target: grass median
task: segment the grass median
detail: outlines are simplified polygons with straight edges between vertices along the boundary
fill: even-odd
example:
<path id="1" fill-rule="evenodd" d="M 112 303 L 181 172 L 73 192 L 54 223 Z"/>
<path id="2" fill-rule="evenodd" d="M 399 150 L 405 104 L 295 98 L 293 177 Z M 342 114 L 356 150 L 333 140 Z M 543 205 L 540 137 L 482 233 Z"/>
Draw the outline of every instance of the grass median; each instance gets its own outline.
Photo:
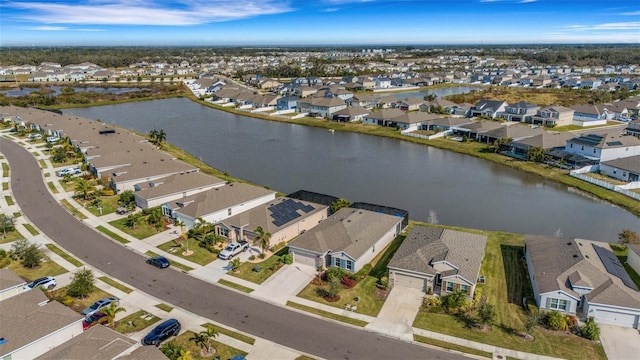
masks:
<path id="1" fill-rule="evenodd" d="M 119 235 L 113 232 L 105 227 L 101 225 L 97 226 L 95 229 L 103 233 L 113 239 L 123 244 L 126 244 L 130 242 L 130 241 Z"/>
<path id="2" fill-rule="evenodd" d="M 83 263 L 76 259 L 59 248 L 56 245 L 52 244 L 46 244 L 45 246 L 50 250 L 61 257 L 68 262 L 77 267 L 79 267 L 83 266 Z"/>
<path id="3" fill-rule="evenodd" d="M 108 277 L 104 276 L 100 277 L 98 277 L 98 279 L 107 284 L 127 294 L 131 293 L 133 290 L 122 284 Z"/>
<path id="4" fill-rule="evenodd" d="M 304 305 L 290 301 L 287 301 L 286 306 L 288 306 L 300 310 L 318 315 L 327 318 L 335 320 L 357 326 L 362 327 L 367 326 L 368 322 L 362 320 L 356 319 L 349 317 L 318 309 L 317 308 Z"/>
<path id="5" fill-rule="evenodd" d="M 190 271 L 194 270 L 194 269 L 188 266 L 172 260 L 170 260 L 171 264 L 171 266 L 173 266 L 179 269 L 187 272 Z M 148 251 L 144 254 L 150 257 L 156 257 L 160 255 L 151 251 Z"/>

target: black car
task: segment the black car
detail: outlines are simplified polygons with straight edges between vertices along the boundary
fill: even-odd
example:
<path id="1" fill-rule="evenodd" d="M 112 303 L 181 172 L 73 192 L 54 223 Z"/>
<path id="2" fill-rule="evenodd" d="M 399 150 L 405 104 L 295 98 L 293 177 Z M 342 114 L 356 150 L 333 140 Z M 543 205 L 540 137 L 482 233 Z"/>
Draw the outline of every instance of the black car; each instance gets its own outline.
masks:
<path id="1" fill-rule="evenodd" d="M 146 260 L 147 263 L 152 265 L 158 268 L 162 269 L 166 268 L 170 266 L 170 261 L 166 258 L 162 256 L 158 256 L 156 257 L 150 258 Z"/>
<path id="2" fill-rule="evenodd" d="M 152 345 L 159 346 L 160 343 L 166 339 L 171 336 L 177 336 L 181 329 L 181 325 L 178 320 L 174 319 L 170 319 L 165 321 L 157 326 L 148 334 L 140 341 L 144 345 Z"/>

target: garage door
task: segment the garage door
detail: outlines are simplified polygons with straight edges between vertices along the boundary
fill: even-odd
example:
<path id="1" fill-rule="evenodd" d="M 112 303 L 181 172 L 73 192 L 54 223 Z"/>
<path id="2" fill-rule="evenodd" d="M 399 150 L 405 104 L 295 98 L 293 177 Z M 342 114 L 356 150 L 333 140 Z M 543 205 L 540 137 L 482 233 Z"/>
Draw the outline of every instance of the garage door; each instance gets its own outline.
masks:
<path id="1" fill-rule="evenodd" d="M 595 318 L 596 323 L 611 325 L 630 328 L 638 328 L 638 315 L 621 313 L 597 309 L 596 313 Z"/>
<path id="2" fill-rule="evenodd" d="M 316 257 L 317 256 L 298 252 L 293 252 L 294 262 L 310 266 L 314 268 L 316 268 Z"/>
<path id="3" fill-rule="evenodd" d="M 417 289 L 425 292 L 425 284 L 426 280 L 425 279 L 409 275 L 394 272 L 392 277 L 394 280 L 393 286 L 398 285 L 411 288 Z"/>

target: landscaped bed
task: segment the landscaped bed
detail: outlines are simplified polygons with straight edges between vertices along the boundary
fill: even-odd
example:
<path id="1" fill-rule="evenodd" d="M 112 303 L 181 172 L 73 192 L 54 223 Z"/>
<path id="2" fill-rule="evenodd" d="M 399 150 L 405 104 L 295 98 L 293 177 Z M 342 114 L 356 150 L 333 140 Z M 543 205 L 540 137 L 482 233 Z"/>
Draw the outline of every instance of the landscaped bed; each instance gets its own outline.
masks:
<path id="1" fill-rule="evenodd" d="M 85 309 L 94 303 L 98 300 L 109 297 L 114 296 L 98 288 L 95 288 L 94 291 L 84 298 L 77 298 L 67 295 L 67 287 L 62 287 L 64 288 L 55 289 L 49 292 L 49 296 L 53 299 L 58 301 L 69 307 L 80 314 Z"/>
<path id="2" fill-rule="evenodd" d="M 27 268 L 23 266 L 19 261 L 13 260 L 8 263 L 7 267 L 14 272 L 19 276 L 23 278 L 31 281 L 42 277 L 49 276 L 53 276 L 61 274 L 68 272 L 65 268 L 52 261 L 47 257 L 43 255 L 41 260 L 43 260 L 39 266 L 32 268 Z"/>
<path id="3" fill-rule="evenodd" d="M 159 321 L 160 318 L 143 310 L 140 310 L 119 320 L 116 325 L 115 330 L 119 332 L 124 334 L 129 333 L 140 331 Z"/>
<path id="4" fill-rule="evenodd" d="M 258 284 L 262 283 L 272 275 L 284 265 L 280 257 L 275 253 L 261 262 L 243 262 L 236 271 L 229 271 L 227 274 Z"/>
<path id="5" fill-rule="evenodd" d="M 172 338 L 166 341 L 172 341 L 184 347 L 184 349 L 191 352 L 191 358 L 194 360 L 212 359 L 212 356 L 205 357 L 201 356 L 201 348 L 194 343 L 195 342 L 188 340 L 194 336 L 194 332 L 188 331 L 174 338 Z M 211 346 L 216 350 L 213 356 L 222 359 L 229 359 L 236 355 L 241 355 L 246 356 L 248 353 L 224 344 L 214 340 L 211 340 Z"/>
<path id="6" fill-rule="evenodd" d="M 185 240 L 172 240 L 158 246 L 159 249 L 174 255 L 204 266 L 217 259 L 217 254 L 199 246 L 200 242 L 192 238 Z M 185 255 L 183 254 L 187 248 L 192 252 L 191 255 Z"/>

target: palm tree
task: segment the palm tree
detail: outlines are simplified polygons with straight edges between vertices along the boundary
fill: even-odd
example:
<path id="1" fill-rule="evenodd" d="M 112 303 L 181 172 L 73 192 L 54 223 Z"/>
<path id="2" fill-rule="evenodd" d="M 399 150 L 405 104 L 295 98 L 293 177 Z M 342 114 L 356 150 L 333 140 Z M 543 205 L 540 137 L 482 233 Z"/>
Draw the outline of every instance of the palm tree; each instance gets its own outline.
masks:
<path id="1" fill-rule="evenodd" d="M 184 352 L 184 347 L 174 341 L 170 341 L 165 343 L 160 347 L 160 351 L 171 360 L 176 360 L 180 357 L 182 352 Z"/>
<path id="2" fill-rule="evenodd" d="M 202 349 L 204 349 L 206 346 L 207 339 L 206 336 L 201 333 L 195 333 L 190 339 L 189 337 L 189 341 L 192 341 L 198 346 Z"/>
<path id="3" fill-rule="evenodd" d="M 180 238 L 184 240 L 185 239 L 185 235 L 184 230 L 185 225 L 184 221 L 177 219 L 175 221 L 175 226 L 179 226 L 180 228 Z"/>
<path id="4" fill-rule="evenodd" d="M 265 232 L 263 228 L 259 226 L 253 231 L 256 235 L 253 241 L 254 245 L 258 245 L 261 247 L 263 255 L 265 253 L 266 249 L 269 245 L 272 234 L 268 232 Z"/>
<path id="5" fill-rule="evenodd" d="M 162 129 L 160 129 L 157 133 L 156 137 L 156 141 L 157 141 L 159 147 L 162 147 L 162 145 L 166 140 L 166 136 L 167 136 L 166 132 Z"/>
<path id="6" fill-rule="evenodd" d="M 90 181 L 83 179 L 79 179 L 75 186 L 75 194 L 78 195 L 82 195 L 85 200 L 87 200 L 90 194 L 92 194 L 96 191 L 96 187 Z"/>
<path id="7" fill-rule="evenodd" d="M 197 217 L 194 223 L 194 230 L 198 233 L 200 233 L 200 241 L 204 240 L 205 236 L 206 236 L 210 229 L 210 224 L 205 220 L 201 217 Z"/>
<path id="8" fill-rule="evenodd" d="M 122 312 L 126 312 L 126 309 L 122 307 L 119 307 L 116 302 L 111 302 L 109 306 L 107 307 L 102 308 L 100 311 L 104 313 L 107 317 L 109 325 L 109 327 L 114 328 L 114 321 L 117 313 Z"/>
<path id="9" fill-rule="evenodd" d="M 125 225 L 131 227 L 134 231 L 136 226 L 136 225 L 140 223 L 142 216 L 143 215 L 139 213 L 135 213 L 127 216 L 127 221 L 126 219 Z"/>
<path id="10" fill-rule="evenodd" d="M 187 350 L 180 350 L 180 354 L 178 358 L 175 360 L 192 360 L 191 351 Z"/>
<path id="11" fill-rule="evenodd" d="M 157 142 L 158 130 L 154 129 L 153 129 L 149 132 L 148 137 L 149 139 L 152 144 L 157 144 Z"/>
<path id="12" fill-rule="evenodd" d="M 230 261 L 229 262 L 229 267 L 233 272 L 237 271 L 237 270 L 241 264 L 240 258 L 235 258 Z"/>
<path id="13" fill-rule="evenodd" d="M 212 353 L 211 340 L 217 337 L 218 333 L 215 329 L 215 328 L 211 326 L 207 326 L 205 330 L 201 331 L 200 334 L 201 335 L 205 338 L 206 338 L 206 341 L 205 341 L 207 349 L 207 353 Z"/>

